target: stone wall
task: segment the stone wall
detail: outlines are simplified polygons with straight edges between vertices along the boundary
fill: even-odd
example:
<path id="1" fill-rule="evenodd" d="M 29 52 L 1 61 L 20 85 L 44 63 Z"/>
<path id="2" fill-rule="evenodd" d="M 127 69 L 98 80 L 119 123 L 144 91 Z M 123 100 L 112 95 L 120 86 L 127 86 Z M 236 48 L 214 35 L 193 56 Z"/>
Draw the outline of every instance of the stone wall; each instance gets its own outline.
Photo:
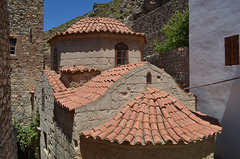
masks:
<path id="1" fill-rule="evenodd" d="M 74 88 L 82 86 L 89 81 L 94 77 L 100 74 L 102 72 L 98 71 L 89 71 L 91 72 L 86 71 L 84 72 L 67 73 L 62 73 L 60 79 L 67 88 Z"/>
<path id="2" fill-rule="evenodd" d="M 156 9 L 137 19 L 133 22 L 133 26 L 132 27 L 133 31 L 137 32 L 141 32 L 146 34 L 148 42 L 144 49 L 144 56 L 146 56 L 154 53 L 153 48 L 153 42 L 155 39 L 160 40 L 164 40 L 165 37 L 161 31 L 161 28 L 165 25 L 163 24 L 167 24 L 169 18 L 172 17 L 175 12 L 175 11 L 179 10 L 181 11 L 187 8 L 186 2 L 187 4 L 188 2 L 188 0 L 172 0 Z"/>
<path id="3" fill-rule="evenodd" d="M 22 117 L 26 119 L 31 112 L 31 102 L 30 100 L 31 96 L 30 91 L 34 90 L 40 77 L 43 66 L 43 12 L 44 0 L 33 0 L 29 1 L 23 0 L 10 0 L 8 1 L 10 16 L 10 37 L 17 40 L 16 45 L 16 54 L 10 56 L 12 70 L 11 75 L 12 97 L 12 104 L 13 116 L 17 118 Z"/>
<path id="4" fill-rule="evenodd" d="M 17 151 L 16 138 L 13 130 L 12 121 L 12 116 L 10 100 L 11 99 L 10 74 L 9 48 L 9 25 L 7 7 L 7 0 L 1 0 L 0 3 L 0 158 L 13 159 L 17 159 Z"/>
<path id="5" fill-rule="evenodd" d="M 46 159 L 51 159 L 55 158 L 59 159 L 74 158 L 75 151 L 74 148 L 74 141 L 72 140 L 73 122 L 73 112 L 69 112 L 69 111 L 60 107 L 56 104 L 54 100 L 53 93 L 55 93 L 48 82 L 45 75 L 43 74 L 40 79 L 37 87 L 34 94 L 34 105 L 38 108 L 40 115 L 40 126 L 41 130 L 40 141 L 40 148 L 41 158 Z M 44 96 L 43 94 L 44 91 Z"/>
<path id="6" fill-rule="evenodd" d="M 168 73 L 175 78 L 178 83 L 184 88 L 189 86 L 189 48 L 187 47 L 183 48 L 179 48 L 175 50 L 168 52 L 169 53 L 150 55 L 145 57 L 144 60 L 148 61 L 152 64 L 160 68 L 162 68 Z"/>
<path id="7" fill-rule="evenodd" d="M 82 158 L 85 159 L 106 158 L 117 159 L 160 159 L 158 158 L 165 159 L 203 159 L 201 158 L 213 159 L 212 153 L 214 150 L 214 138 L 209 136 L 209 138 L 197 143 L 193 143 L 186 145 L 182 144 L 174 145 L 143 145 L 145 146 L 137 145 L 133 146 L 129 144 L 123 144 L 121 145 L 117 143 L 112 143 L 105 141 L 97 140 L 91 139 L 93 138 L 87 139 L 81 136 L 81 146 Z"/>
<path id="8" fill-rule="evenodd" d="M 51 56 L 52 60 L 51 62 L 53 66 L 53 55 L 56 47 L 58 54 L 58 56 L 60 69 L 70 68 L 74 66 L 74 65 L 79 66 L 91 67 L 96 68 L 100 68 L 104 70 L 111 68 L 115 66 L 115 45 L 121 42 L 125 43 L 128 47 L 128 59 L 129 63 L 133 63 L 141 61 L 142 55 L 141 53 L 143 45 L 143 38 L 141 37 L 134 38 L 133 36 L 103 33 L 102 34 L 86 35 L 87 36 L 82 35 L 76 39 L 59 40 L 59 41 L 51 45 Z"/>

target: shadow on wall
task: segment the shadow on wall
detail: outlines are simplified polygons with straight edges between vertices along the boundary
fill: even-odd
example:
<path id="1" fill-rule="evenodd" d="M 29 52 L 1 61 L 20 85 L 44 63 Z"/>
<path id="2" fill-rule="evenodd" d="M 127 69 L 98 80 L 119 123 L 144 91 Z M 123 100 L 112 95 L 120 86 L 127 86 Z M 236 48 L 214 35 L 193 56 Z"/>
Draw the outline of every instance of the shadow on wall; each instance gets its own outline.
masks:
<path id="1" fill-rule="evenodd" d="M 66 137 L 69 142 L 71 142 L 72 138 L 73 128 L 74 112 L 75 111 L 68 111 L 68 110 L 63 108 L 56 104 L 58 103 L 54 102 L 54 118 L 57 125 L 61 130 Z"/>
<path id="2" fill-rule="evenodd" d="M 221 124 L 223 128 L 222 133 L 218 135 L 216 139 L 215 152 L 215 158 L 218 159 L 234 159 L 239 158 L 239 150 L 240 150 L 239 146 L 240 140 L 239 136 L 240 132 L 240 79 L 233 81 L 230 94 L 228 98 L 227 106 L 226 107 L 222 120 Z M 240 69 L 238 69 L 235 75 L 235 77 L 236 77 L 240 76 Z"/>

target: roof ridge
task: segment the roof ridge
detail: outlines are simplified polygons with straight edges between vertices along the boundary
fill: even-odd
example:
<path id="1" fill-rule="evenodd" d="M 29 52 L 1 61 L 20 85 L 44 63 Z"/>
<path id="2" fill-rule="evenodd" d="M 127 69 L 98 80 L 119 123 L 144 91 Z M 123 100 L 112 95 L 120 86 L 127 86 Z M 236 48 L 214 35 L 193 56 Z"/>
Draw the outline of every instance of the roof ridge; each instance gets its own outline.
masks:
<path id="1" fill-rule="evenodd" d="M 65 107 L 71 110 L 84 105 L 86 104 L 76 104 L 78 100 L 82 100 L 85 101 L 85 100 L 93 102 L 105 94 L 106 91 L 117 81 L 123 76 L 135 68 L 145 64 L 149 62 L 137 62 L 137 63 L 125 65 L 121 67 L 116 67 L 106 71 L 93 78 L 88 82 L 82 86 L 78 88 L 70 90 L 68 90 L 64 92 L 58 92 L 53 94 L 55 98 L 62 107 Z M 66 98 L 75 98 L 72 101 L 74 102 L 64 103 Z M 94 100 L 90 97 L 94 94 L 97 94 L 101 96 L 99 96 L 94 98 Z M 76 97 L 72 97 L 72 93 L 76 93 L 79 94 L 74 96 Z M 123 68 L 125 69 L 120 69 Z"/>

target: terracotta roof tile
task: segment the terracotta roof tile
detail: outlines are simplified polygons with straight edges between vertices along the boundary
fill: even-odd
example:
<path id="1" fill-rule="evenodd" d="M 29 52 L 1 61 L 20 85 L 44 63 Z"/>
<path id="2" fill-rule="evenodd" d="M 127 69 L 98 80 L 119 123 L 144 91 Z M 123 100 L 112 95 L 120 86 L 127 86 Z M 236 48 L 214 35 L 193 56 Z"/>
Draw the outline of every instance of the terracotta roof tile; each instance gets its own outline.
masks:
<path id="1" fill-rule="evenodd" d="M 220 125 L 216 119 L 207 116 L 200 113 L 191 111 L 183 105 L 178 102 L 173 96 L 164 91 L 157 89 L 151 89 L 149 87 L 146 91 L 136 98 L 131 101 L 111 120 L 106 124 L 102 125 L 107 129 L 111 128 L 111 131 L 104 131 L 96 136 L 96 131 L 98 134 L 98 129 L 93 129 L 89 131 L 84 132 L 81 134 L 87 138 L 91 137 L 95 139 L 107 140 L 111 142 L 117 142 L 120 144 L 126 142 L 132 145 L 136 145 L 138 144 L 142 145 L 151 144 L 153 145 L 170 143 L 175 144 L 182 142 L 186 144 L 198 141 L 220 133 L 222 129 Z M 159 106 L 158 103 L 168 103 L 163 107 Z M 139 99 L 141 98 L 142 104 L 136 104 Z M 147 100 L 152 102 L 150 102 L 146 105 Z M 146 109 L 141 109 L 144 107 Z"/>
<path id="2" fill-rule="evenodd" d="M 68 90 L 65 86 L 60 80 L 56 73 L 54 72 L 56 71 L 48 70 L 44 70 L 44 73 L 46 77 L 53 89 L 56 93 L 59 92 L 67 91 Z"/>
<path id="3" fill-rule="evenodd" d="M 132 31 L 122 23 L 119 21 L 111 18 L 103 17 L 88 17 L 81 20 L 74 24 L 64 32 L 62 33 L 57 33 L 47 41 L 49 42 L 58 36 L 63 36 L 71 34 L 98 33 L 113 33 L 131 35 L 144 37 L 146 43 L 146 37 L 144 33 L 136 33 Z"/>
<path id="4" fill-rule="evenodd" d="M 99 71 L 99 72 L 103 70 L 99 68 L 89 68 L 82 66 L 75 66 L 71 68 L 63 69 L 62 68 L 61 73 L 68 73 L 83 72 L 93 72 L 91 71 L 95 72 Z"/>
<path id="5" fill-rule="evenodd" d="M 68 108 L 70 110 L 72 110 L 78 107 L 80 107 L 92 102 L 103 96 L 106 91 L 119 79 L 128 72 L 133 69 L 139 66 L 146 64 L 148 62 L 138 62 L 133 64 L 123 65 L 119 67 L 110 69 L 111 70 L 106 71 L 95 77 L 87 83 L 81 87 L 63 92 L 58 93 L 54 93 L 54 96 L 57 101 L 60 105 L 60 106 Z M 124 73 L 118 73 L 122 71 L 124 71 Z"/>

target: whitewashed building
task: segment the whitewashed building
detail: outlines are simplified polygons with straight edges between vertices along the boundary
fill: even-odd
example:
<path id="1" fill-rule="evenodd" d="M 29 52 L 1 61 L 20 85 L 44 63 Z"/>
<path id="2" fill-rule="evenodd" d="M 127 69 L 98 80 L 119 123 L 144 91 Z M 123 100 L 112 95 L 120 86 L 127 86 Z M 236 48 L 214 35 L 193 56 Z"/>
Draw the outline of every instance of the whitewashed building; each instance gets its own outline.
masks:
<path id="1" fill-rule="evenodd" d="M 235 79 L 235 78 L 240 77 L 239 52 L 239 43 L 240 23 L 239 19 L 240 15 L 240 2 L 237 0 L 232 0 L 226 1 L 222 0 L 216 1 L 209 1 L 189 0 L 190 16 L 190 62 L 190 87 L 198 86 L 213 83 L 230 79 L 234 79 L 226 82 L 190 89 L 190 92 L 198 96 L 197 110 L 215 117 L 220 121 L 223 127 L 222 134 L 217 136 L 216 141 L 215 154 L 216 158 L 239 158 L 239 146 L 240 138 L 236 138 L 240 132 L 240 119 L 239 115 L 240 109 L 240 79 Z"/>

